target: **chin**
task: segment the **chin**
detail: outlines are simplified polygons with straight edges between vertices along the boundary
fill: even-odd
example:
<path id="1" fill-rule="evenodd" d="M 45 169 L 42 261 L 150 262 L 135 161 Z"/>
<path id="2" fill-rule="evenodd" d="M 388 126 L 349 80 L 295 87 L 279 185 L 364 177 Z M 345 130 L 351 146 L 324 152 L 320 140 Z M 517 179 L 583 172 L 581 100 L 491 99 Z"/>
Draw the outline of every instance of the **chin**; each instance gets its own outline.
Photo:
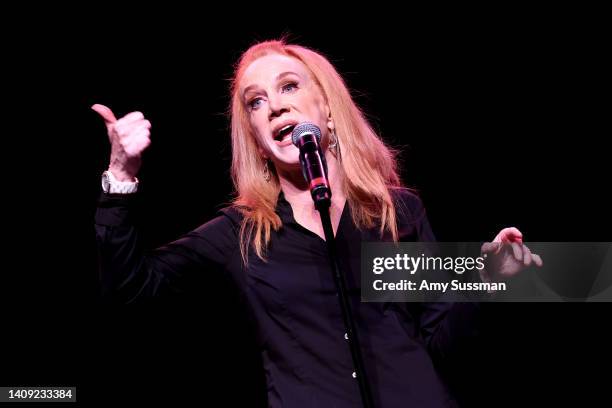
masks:
<path id="1" fill-rule="evenodd" d="M 274 155 L 275 157 L 275 161 L 283 164 L 284 165 L 298 165 L 298 167 L 300 163 L 299 158 L 299 151 L 296 147 L 292 146 L 290 148 L 282 149 L 277 150 Z"/>
<path id="2" fill-rule="evenodd" d="M 275 166 L 282 169 L 286 171 L 291 170 L 301 171 L 301 168 L 299 158 L 299 152 L 295 151 L 297 152 L 290 154 L 278 155 L 274 158 Z"/>

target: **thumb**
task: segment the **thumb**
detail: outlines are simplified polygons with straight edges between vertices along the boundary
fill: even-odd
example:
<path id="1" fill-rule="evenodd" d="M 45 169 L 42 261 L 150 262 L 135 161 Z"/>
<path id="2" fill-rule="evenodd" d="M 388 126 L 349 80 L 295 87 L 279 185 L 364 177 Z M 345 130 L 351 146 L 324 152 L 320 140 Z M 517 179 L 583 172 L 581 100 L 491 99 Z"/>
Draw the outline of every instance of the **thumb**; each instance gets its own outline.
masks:
<path id="1" fill-rule="evenodd" d="M 117 120 L 114 114 L 111 109 L 103 105 L 99 104 L 95 104 L 90 108 L 99 114 L 103 119 L 105 123 L 107 126 L 116 122 Z"/>

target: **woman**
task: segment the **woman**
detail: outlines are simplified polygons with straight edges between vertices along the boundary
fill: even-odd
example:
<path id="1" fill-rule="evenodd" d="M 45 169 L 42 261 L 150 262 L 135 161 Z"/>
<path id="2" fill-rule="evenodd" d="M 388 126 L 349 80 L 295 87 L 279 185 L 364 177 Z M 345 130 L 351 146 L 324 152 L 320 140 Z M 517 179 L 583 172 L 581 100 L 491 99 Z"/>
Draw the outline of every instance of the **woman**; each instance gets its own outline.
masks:
<path id="1" fill-rule="evenodd" d="M 91 107 L 104 118 L 112 146 L 109 170 L 105 172 L 106 186 L 96 218 L 105 288 L 130 301 L 137 297 L 177 290 L 183 277 L 218 268 L 230 274 L 249 306 L 257 327 L 268 387 L 270 407 L 354 407 L 362 405 L 328 260 L 322 227 L 300 167 L 298 149 L 291 143 L 291 131 L 296 124 L 310 121 L 322 130 L 322 148 L 327 162 L 329 183 L 332 189 L 331 218 L 338 248 L 339 264 L 345 274 L 367 372 L 377 407 L 454 405 L 432 362 L 450 354 L 460 338 L 470 334 L 469 319 L 475 309 L 473 304 L 389 304 L 360 302 L 360 250 L 362 241 L 430 241 L 435 240 L 420 200 L 400 184 L 394 153 L 377 136 L 351 98 L 343 79 L 324 57 L 310 49 L 277 41 L 256 44 L 243 54 L 237 66 L 232 86 L 231 118 L 233 159 L 232 174 L 237 196 L 232 206 L 222 210 L 220 215 L 184 237 L 145 256 L 138 252 L 137 234 L 130 222 L 131 202 L 129 193 L 136 191 L 141 154 L 149 144 L 150 123 L 137 111 L 117 120 L 110 109 L 98 104 Z M 504 265 L 482 279 L 497 279 L 499 275 L 512 275 L 533 262 L 540 264 L 541 260 L 522 245 L 518 229 L 503 229 L 493 241 L 482 249 Z M 499 250 L 500 242 L 513 242 L 514 253 Z"/>

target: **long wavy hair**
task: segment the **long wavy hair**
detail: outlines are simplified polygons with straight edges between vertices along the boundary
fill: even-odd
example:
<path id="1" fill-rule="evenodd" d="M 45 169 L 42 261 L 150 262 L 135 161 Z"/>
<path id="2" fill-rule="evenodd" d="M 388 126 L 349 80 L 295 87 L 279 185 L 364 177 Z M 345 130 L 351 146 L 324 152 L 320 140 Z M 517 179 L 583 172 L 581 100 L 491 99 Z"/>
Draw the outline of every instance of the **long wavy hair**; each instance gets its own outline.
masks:
<path id="1" fill-rule="evenodd" d="M 236 194 L 233 204 L 243 215 L 240 231 L 240 245 L 243 262 L 247 265 L 249 247 L 253 247 L 257 256 L 264 260 L 267 246 L 270 240 L 272 230 L 279 230 L 283 224 L 275 210 L 281 187 L 276 173 L 272 170 L 268 181 L 263 177 L 265 162 L 260 156 L 255 136 L 249 123 L 248 112 L 240 95 L 239 84 L 243 74 L 251 63 L 261 57 L 272 54 L 279 54 L 295 58 L 304 64 L 321 91 L 329 107 L 338 141 L 337 157 L 341 174 L 342 186 L 351 210 L 352 219 L 358 228 L 368 228 L 379 227 L 381 236 L 388 231 L 394 241 L 398 240 L 395 208 L 391 191 L 402 186 L 397 171 L 396 151 L 387 146 L 375 132 L 353 100 L 343 79 L 333 66 L 324 56 L 306 47 L 289 44 L 282 40 L 259 42 L 244 52 L 236 65 L 231 87 L 231 108 L 232 165 L 231 172 Z"/>

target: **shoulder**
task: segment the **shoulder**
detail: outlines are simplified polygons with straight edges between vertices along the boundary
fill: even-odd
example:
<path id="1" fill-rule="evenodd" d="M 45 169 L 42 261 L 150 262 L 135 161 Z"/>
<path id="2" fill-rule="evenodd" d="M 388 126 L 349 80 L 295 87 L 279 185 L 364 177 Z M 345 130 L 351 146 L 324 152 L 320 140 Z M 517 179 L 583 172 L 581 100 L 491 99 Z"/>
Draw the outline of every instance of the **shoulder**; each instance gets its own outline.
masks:
<path id="1" fill-rule="evenodd" d="M 231 205 L 218 209 L 216 215 L 208 221 L 201 225 L 194 231 L 197 235 L 217 238 L 226 237 L 233 240 L 239 233 L 242 217 L 242 215 L 238 209 Z"/>
<path id="2" fill-rule="evenodd" d="M 405 187 L 393 188 L 390 192 L 392 196 L 396 210 L 398 215 L 413 216 L 422 214 L 425 210 L 422 200 L 416 191 Z"/>
<path id="3" fill-rule="evenodd" d="M 243 218 L 243 214 L 239 207 L 235 205 L 229 205 L 222 208 L 217 212 L 218 217 L 224 218 L 226 222 L 230 222 L 236 225 L 240 225 Z"/>
<path id="4" fill-rule="evenodd" d="M 394 202 L 398 226 L 420 224 L 427 222 L 427 213 L 423 201 L 416 191 L 412 189 L 402 187 L 392 189 L 391 192 Z"/>
<path id="5" fill-rule="evenodd" d="M 392 190 L 394 200 L 398 230 L 400 236 L 400 240 L 405 241 L 423 241 L 432 242 L 436 240 L 429 224 L 424 204 L 422 200 L 419 196 L 416 191 L 405 188 L 397 188 Z"/>

